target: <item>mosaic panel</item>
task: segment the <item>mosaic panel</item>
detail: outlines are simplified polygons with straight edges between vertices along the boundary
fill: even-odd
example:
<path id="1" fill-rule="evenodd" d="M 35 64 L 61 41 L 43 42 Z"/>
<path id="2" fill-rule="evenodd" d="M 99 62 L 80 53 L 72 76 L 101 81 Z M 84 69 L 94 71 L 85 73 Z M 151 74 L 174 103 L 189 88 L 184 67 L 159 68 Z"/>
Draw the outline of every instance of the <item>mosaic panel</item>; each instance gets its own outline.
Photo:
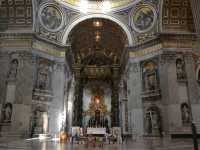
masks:
<path id="1" fill-rule="evenodd" d="M 39 16 L 40 21 L 43 27 L 48 30 L 54 32 L 54 31 L 58 31 L 62 26 L 63 22 L 63 17 L 61 11 L 56 6 L 52 5 L 49 5 L 45 6 L 40 9 Z"/>
<path id="2" fill-rule="evenodd" d="M 134 11 L 133 12 L 132 16 L 131 16 L 133 29 L 136 30 L 136 31 L 141 33 L 146 32 L 152 28 L 156 20 L 156 11 L 152 6 L 148 5 L 141 5 L 141 7 L 140 7 Z"/>

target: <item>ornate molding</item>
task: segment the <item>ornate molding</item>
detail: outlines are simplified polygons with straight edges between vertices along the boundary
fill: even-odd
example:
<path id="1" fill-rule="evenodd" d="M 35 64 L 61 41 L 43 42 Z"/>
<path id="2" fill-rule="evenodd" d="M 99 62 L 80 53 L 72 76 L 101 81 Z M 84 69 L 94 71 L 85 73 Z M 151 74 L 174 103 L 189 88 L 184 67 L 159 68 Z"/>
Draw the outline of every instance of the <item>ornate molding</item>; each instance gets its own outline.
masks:
<path id="1" fill-rule="evenodd" d="M 35 49 L 48 54 L 51 55 L 55 56 L 56 57 L 60 57 L 64 58 L 65 57 L 65 53 L 66 53 L 64 48 L 59 48 L 53 45 L 51 45 L 47 43 L 36 40 L 33 42 L 32 48 L 33 46 L 33 49 Z"/>
<path id="2" fill-rule="evenodd" d="M 159 44 L 154 45 L 150 47 L 142 48 L 138 48 L 137 51 L 133 52 L 135 51 L 130 51 L 129 53 L 129 57 L 133 58 L 138 57 L 139 57 L 150 54 L 159 52 L 162 48 L 162 44 L 159 43 Z"/>
<path id="3" fill-rule="evenodd" d="M 4 38 L 0 40 L 0 48 L 7 48 L 5 49 L 10 48 L 23 48 L 23 49 L 27 48 L 31 48 L 32 46 L 32 39 L 26 39 L 28 38 L 24 39 L 8 39 Z"/>
<path id="4" fill-rule="evenodd" d="M 60 62 L 56 62 L 53 67 L 53 70 L 56 71 L 64 71 L 65 65 L 65 63 Z"/>
<path id="5" fill-rule="evenodd" d="M 178 53 L 170 51 L 166 51 L 164 52 L 160 55 L 160 59 L 159 60 L 161 65 L 169 63 L 175 63 L 176 61 L 176 57 L 177 59 L 176 54 Z"/>
<path id="6" fill-rule="evenodd" d="M 160 37 L 162 45 L 163 45 L 163 48 L 188 48 L 186 49 L 191 48 L 189 49 L 193 48 L 196 48 L 197 44 L 197 39 L 195 34 L 191 33 L 184 33 L 180 34 L 174 33 L 161 33 L 159 37 Z"/>

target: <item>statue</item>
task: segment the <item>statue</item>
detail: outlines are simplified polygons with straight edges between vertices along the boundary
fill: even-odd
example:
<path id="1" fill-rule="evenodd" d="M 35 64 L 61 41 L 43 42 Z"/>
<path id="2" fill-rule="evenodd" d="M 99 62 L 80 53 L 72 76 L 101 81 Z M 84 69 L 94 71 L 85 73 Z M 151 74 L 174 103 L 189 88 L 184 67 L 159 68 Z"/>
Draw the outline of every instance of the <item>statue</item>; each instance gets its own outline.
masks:
<path id="1" fill-rule="evenodd" d="M 17 75 L 18 64 L 19 64 L 17 59 L 13 59 L 11 62 L 9 71 L 8 76 L 9 79 L 15 79 Z"/>
<path id="2" fill-rule="evenodd" d="M 183 103 L 181 106 L 181 108 L 182 120 L 183 124 L 187 124 L 190 123 L 190 111 L 189 107 L 187 103 Z"/>
<path id="3" fill-rule="evenodd" d="M 145 122 L 146 126 L 146 130 L 147 134 L 159 135 L 162 136 L 161 125 L 161 119 L 159 111 L 157 107 L 151 107 L 150 109 L 149 107 L 147 114 L 146 112 Z"/>
<path id="4" fill-rule="evenodd" d="M 33 133 L 36 134 L 40 133 L 40 134 L 44 132 L 43 125 L 44 127 L 44 123 L 43 116 L 44 112 L 40 111 L 41 110 L 36 110 L 34 113 L 33 128 Z"/>
<path id="5" fill-rule="evenodd" d="M 11 122 L 12 112 L 12 104 L 10 103 L 6 103 L 3 107 L 3 113 L 2 111 L 3 117 L 2 122 L 5 123 L 10 123 Z"/>
<path id="6" fill-rule="evenodd" d="M 152 124 L 151 119 L 149 115 L 147 115 L 145 119 L 146 125 L 146 130 L 147 134 L 151 134 L 152 132 Z"/>
<path id="7" fill-rule="evenodd" d="M 157 65 L 153 62 L 152 61 L 145 63 L 143 66 L 143 74 L 144 86 L 144 90 L 147 91 L 151 91 L 156 90 L 158 86 L 158 82 L 157 77 L 158 76 L 157 71 Z"/>
<path id="8" fill-rule="evenodd" d="M 49 84 L 49 66 L 44 64 L 40 64 L 38 74 L 38 88 L 42 90 L 46 90 L 48 88 Z"/>
<path id="9" fill-rule="evenodd" d="M 177 59 L 176 62 L 177 78 L 178 79 L 185 79 L 185 74 L 184 67 L 184 63 L 182 59 Z"/>
<path id="10" fill-rule="evenodd" d="M 156 88 L 156 78 L 155 74 L 150 74 L 152 75 L 148 75 L 147 78 L 148 90 L 155 90 Z"/>

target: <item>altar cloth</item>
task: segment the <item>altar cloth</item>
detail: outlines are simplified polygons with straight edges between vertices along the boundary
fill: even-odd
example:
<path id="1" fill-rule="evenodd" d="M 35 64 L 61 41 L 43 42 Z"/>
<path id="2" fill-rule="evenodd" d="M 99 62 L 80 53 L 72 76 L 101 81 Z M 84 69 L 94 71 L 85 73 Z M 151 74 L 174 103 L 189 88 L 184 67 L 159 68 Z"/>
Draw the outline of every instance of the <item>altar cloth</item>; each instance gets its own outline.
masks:
<path id="1" fill-rule="evenodd" d="M 106 128 L 87 128 L 87 134 L 92 134 L 101 135 L 99 134 L 104 135 L 106 134 Z"/>

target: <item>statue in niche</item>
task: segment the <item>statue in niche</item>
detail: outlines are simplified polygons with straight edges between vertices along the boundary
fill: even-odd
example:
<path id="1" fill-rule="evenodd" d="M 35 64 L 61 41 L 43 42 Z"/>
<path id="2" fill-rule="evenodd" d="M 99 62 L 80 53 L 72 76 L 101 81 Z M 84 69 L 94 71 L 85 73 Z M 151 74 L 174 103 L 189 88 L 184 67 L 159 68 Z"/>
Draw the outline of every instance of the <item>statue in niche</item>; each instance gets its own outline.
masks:
<path id="1" fill-rule="evenodd" d="M 184 61 L 183 60 L 179 58 L 179 59 L 176 60 L 176 65 L 177 75 L 177 79 L 182 80 L 180 79 L 185 79 L 185 75 L 184 66 Z"/>
<path id="2" fill-rule="evenodd" d="M 181 108 L 182 120 L 183 124 L 187 124 L 190 123 L 191 119 L 190 121 L 190 111 L 189 107 L 187 103 L 183 103 L 181 106 Z"/>
<path id="3" fill-rule="evenodd" d="M 9 71 L 8 76 L 9 79 L 15 79 L 17 75 L 18 64 L 19 64 L 18 60 L 17 59 L 13 59 L 11 62 Z"/>
<path id="4" fill-rule="evenodd" d="M 48 88 L 49 84 L 49 66 L 46 64 L 40 64 L 38 74 L 38 88 L 42 90 L 46 90 Z"/>
<path id="5" fill-rule="evenodd" d="M 154 73 L 152 74 L 147 75 L 147 78 L 148 90 L 155 90 L 156 88 L 156 77 Z"/>
<path id="6" fill-rule="evenodd" d="M 155 64 L 152 62 L 147 62 L 149 63 L 145 63 L 143 66 L 143 73 L 144 89 L 146 91 L 151 91 L 156 90 L 158 85 L 157 76 L 157 68 L 156 64 Z"/>
<path id="7" fill-rule="evenodd" d="M 45 130 L 47 130 L 48 121 L 47 118 L 45 118 L 47 115 L 44 115 L 48 113 L 37 109 L 36 109 L 33 114 L 33 118 L 32 133 L 31 132 L 32 136 L 34 134 L 40 134 L 46 132 Z M 45 123 L 45 119 L 46 119 L 46 125 L 43 123 Z M 45 128 L 47 129 L 44 129 Z"/>
<path id="8" fill-rule="evenodd" d="M 147 134 L 154 135 L 160 135 L 161 137 L 161 120 L 159 111 L 157 107 L 152 107 L 148 109 L 145 117 L 146 130 Z"/>
<path id="9" fill-rule="evenodd" d="M 6 103 L 6 105 L 5 103 L 3 107 L 2 118 L 2 122 L 5 123 L 10 123 L 11 121 L 12 113 L 12 109 L 13 107 L 11 103 Z"/>

